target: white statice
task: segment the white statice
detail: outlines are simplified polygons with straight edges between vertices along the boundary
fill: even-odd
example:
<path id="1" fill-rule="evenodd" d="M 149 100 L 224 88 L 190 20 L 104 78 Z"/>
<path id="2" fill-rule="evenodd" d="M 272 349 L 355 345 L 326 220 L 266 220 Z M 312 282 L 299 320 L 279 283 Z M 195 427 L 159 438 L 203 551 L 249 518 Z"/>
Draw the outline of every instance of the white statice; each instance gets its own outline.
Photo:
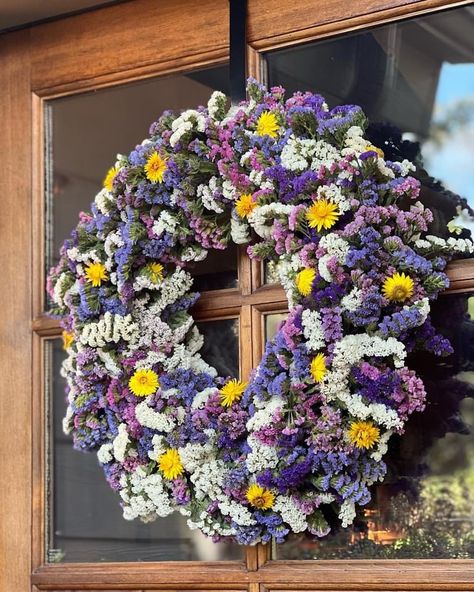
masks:
<path id="1" fill-rule="evenodd" d="M 158 237 L 166 232 L 173 235 L 178 225 L 178 221 L 177 217 L 172 215 L 168 210 L 164 210 L 160 212 L 158 218 L 154 222 L 152 228 L 154 234 Z"/>
<path id="2" fill-rule="evenodd" d="M 362 303 L 362 290 L 356 286 L 354 286 L 349 293 L 344 296 L 341 300 L 341 307 L 342 311 L 353 312 L 357 310 L 361 307 Z"/>
<path id="3" fill-rule="evenodd" d="M 206 258 L 208 254 L 207 250 L 198 245 L 187 246 L 182 252 L 181 259 L 184 262 L 194 261 L 197 262 L 202 261 Z"/>
<path id="4" fill-rule="evenodd" d="M 324 347 L 325 344 L 324 333 L 321 316 L 318 311 L 312 311 L 306 308 L 302 313 L 302 318 L 303 334 L 307 341 L 307 348 L 313 351 L 317 351 Z"/>
<path id="5" fill-rule="evenodd" d="M 54 285 L 53 292 L 53 302 L 60 307 L 64 307 L 64 297 L 68 291 L 68 286 L 70 286 L 70 279 L 67 274 L 63 272 L 56 281 Z"/>
<path id="6" fill-rule="evenodd" d="M 274 219 L 280 217 L 288 218 L 295 207 L 294 205 L 283 204 L 279 203 L 272 203 L 257 207 L 249 214 L 248 219 L 249 223 L 258 235 L 263 238 L 270 238 Z"/>
<path id="7" fill-rule="evenodd" d="M 341 521 L 343 529 L 350 526 L 353 522 L 356 515 L 355 504 L 353 501 L 348 500 L 344 500 L 341 505 L 338 517 Z"/>
<path id="8" fill-rule="evenodd" d="M 389 408 L 381 403 L 373 403 L 365 404 L 361 396 L 357 394 L 352 394 L 341 391 L 338 396 L 339 401 L 343 403 L 348 410 L 349 414 L 361 420 L 371 419 L 376 423 L 390 430 L 395 429 L 401 429 L 405 423 L 399 417 L 396 410 Z"/>
<path id="9" fill-rule="evenodd" d="M 351 209 L 350 203 L 348 199 L 337 185 L 333 183 L 330 184 L 318 187 L 316 194 L 318 199 L 324 199 L 329 200 L 338 205 L 338 209 L 341 214 Z"/>
<path id="10" fill-rule="evenodd" d="M 245 244 L 250 241 L 249 226 L 245 221 L 231 217 L 231 236 L 234 243 L 239 244 Z"/>
<path id="11" fill-rule="evenodd" d="M 113 259 L 112 258 L 115 252 L 118 248 L 122 248 L 125 244 L 121 234 L 121 230 L 119 229 L 109 233 L 106 237 L 104 243 L 104 249 L 109 259 Z"/>
<path id="12" fill-rule="evenodd" d="M 179 449 L 179 454 L 182 465 L 185 471 L 192 474 L 197 468 L 206 462 L 213 459 L 214 453 L 213 440 L 211 436 L 209 441 L 204 444 L 190 442 Z"/>
<path id="13" fill-rule="evenodd" d="M 345 147 L 342 151 L 342 155 L 344 156 L 352 154 L 360 154 L 366 151 L 369 143 L 368 140 L 363 137 L 363 130 L 358 126 L 352 126 L 347 130 L 344 142 Z"/>
<path id="14" fill-rule="evenodd" d="M 281 410 L 284 405 L 284 402 L 281 396 L 274 396 L 266 400 L 262 401 L 258 399 L 255 399 L 254 403 L 257 410 L 252 417 L 250 417 L 246 424 L 248 432 L 257 431 L 266 426 L 270 426 L 273 422 L 275 412 Z M 257 370 L 257 374 L 260 370 L 260 366 Z"/>
<path id="15" fill-rule="evenodd" d="M 145 468 L 139 467 L 130 474 L 122 475 L 121 482 L 122 489 L 120 493 L 123 503 L 123 515 L 126 520 L 132 520 L 139 517 L 142 521 L 148 522 L 155 520 L 157 516 L 165 517 L 171 514 L 175 508 L 165 488 L 163 479 L 159 473 L 154 473 L 147 475 Z"/>
<path id="16" fill-rule="evenodd" d="M 329 254 L 325 254 L 318 259 L 318 269 L 319 275 L 328 283 L 333 283 L 333 278 L 328 266 L 329 263 L 333 256 Z"/>
<path id="17" fill-rule="evenodd" d="M 110 376 L 114 378 L 120 378 L 123 371 L 123 369 L 119 364 L 119 360 L 114 357 L 110 352 L 99 348 L 96 351 L 99 358 L 103 364 Z"/>
<path id="18" fill-rule="evenodd" d="M 300 269 L 304 267 L 299 254 L 295 253 L 290 256 L 280 259 L 276 266 L 276 270 L 280 283 L 285 291 L 288 302 L 288 305 L 290 309 L 294 308 L 296 302 L 298 301 L 299 297 L 295 287 L 295 275 Z"/>
<path id="19" fill-rule="evenodd" d="M 248 508 L 235 501 L 232 500 L 225 496 L 224 495 L 222 501 L 219 501 L 218 505 L 221 512 L 224 516 L 230 516 L 233 522 L 243 527 L 248 526 L 252 526 L 256 524 L 256 522 Z"/>
<path id="20" fill-rule="evenodd" d="M 251 449 L 246 458 L 246 465 L 250 473 L 258 473 L 266 469 L 272 469 L 276 467 L 279 461 L 278 453 L 275 447 L 267 445 L 259 441 L 252 433 L 248 438 L 247 442 Z"/>
<path id="21" fill-rule="evenodd" d="M 77 247 L 72 247 L 67 250 L 67 255 L 70 260 L 79 263 L 84 263 L 88 264 L 93 263 L 100 263 L 101 259 L 96 250 L 92 249 L 85 252 L 81 252 Z"/>
<path id="22" fill-rule="evenodd" d="M 345 261 L 350 248 L 348 242 L 343 238 L 339 236 L 335 233 L 330 233 L 323 236 L 320 241 L 319 246 L 325 249 L 328 254 L 335 257 L 341 265 L 345 264 Z"/>
<path id="23" fill-rule="evenodd" d="M 125 460 L 127 449 L 130 443 L 129 435 L 127 429 L 126 423 L 121 423 L 118 427 L 118 434 L 114 439 L 112 444 L 113 446 L 113 455 L 117 461 L 122 462 Z"/>
<path id="24" fill-rule="evenodd" d="M 273 511 L 280 514 L 282 518 L 289 526 L 292 532 L 296 533 L 305 531 L 308 526 L 306 516 L 299 506 L 293 501 L 292 497 L 284 495 L 278 495 L 273 506 Z"/>
<path id="25" fill-rule="evenodd" d="M 122 340 L 131 344 L 136 342 L 138 335 L 138 324 L 133 322 L 131 314 L 124 316 L 106 312 L 101 320 L 97 322 L 91 322 L 85 325 L 78 335 L 78 340 L 83 344 L 92 347 L 103 347 L 109 343 L 117 343 Z"/>
<path id="26" fill-rule="evenodd" d="M 169 446 L 164 436 L 156 434 L 152 438 L 152 449 L 148 451 L 148 456 L 151 460 L 158 461 L 160 456 L 167 452 L 169 450 Z"/>
<path id="27" fill-rule="evenodd" d="M 410 174 L 410 172 L 412 172 L 416 171 L 416 167 L 413 163 L 406 159 L 403 160 L 403 161 L 395 163 L 399 165 L 400 172 L 398 173 L 402 176 L 406 176 Z"/>
<path id="28" fill-rule="evenodd" d="M 225 113 L 227 102 L 227 98 L 225 94 L 219 91 L 214 91 L 211 96 L 207 104 L 208 113 L 211 118 L 215 120 L 217 119 L 221 119 Z"/>
<path id="29" fill-rule="evenodd" d="M 423 252 L 448 253 L 453 251 L 462 254 L 470 254 L 474 252 L 474 244 L 472 240 L 468 239 L 458 239 L 451 237 L 446 240 L 440 237 L 432 235 L 428 235 L 423 239 L 419 239 L 415 242 L 415 246 L 419 251 Z"/>
<path id="30" fill-rule="evenodd" d="M 199 392 L 194 396 L 191 407 L 193 410 L 198 409 L 202 409 L 206 404 L 210 397 L 216 393 L 218 389 L 210 387 L 212 388 L 207 388 Z"/>
<path id="31" fill-rule="evenodd" d="M 106 443 L 101 446 L 97 452 L 97 456 L 99 463 L 104 464 L 106 464 L 113 460 L 112 450 L 113 448 L 113 444 L 111 443 Z"/>
<path id="32" fill-rule="evenodd" d="M 328 143 L 321 140 L 306 139 L 298 138 L 291 134 L 282 150 L 281 155 L 281 163 L 283 167 L 291 171 L 300 172 L 308 169 L 317 170 L 322 166 L 329 168 L 331 165 L 339 160 L 339 154 L 338 150 Z"/>
<path id="33" fill-rule="evenodd" d="M 190 109 L 185 111 L 178 117 L 174 120 L 171 127 L 173 132 L 169 140 L 171 147 L 175 147 L 183 136 L 192 131 L 204 132 L 205 128 L 205 116 L 194 109 Z"/>
<path id="34" fill-rule="evenodd" d="M 200 184 L 197 188 L 196 196 L 200 198 L 205 209 L 218 213 L 222 213 L 224 210 L 223 205 L 217 202 L 214 196 L 216 194 L 221 195 L 222 193 L 217 177 L 214 176 L 210 179 L 208 184 Z"/>
<path id="35" fill-rule="evenodd" d="M 96 204 L 97 208 L 102 214 L 107 215 L 114 204 L 114 198 L 112 193 L 105 188 L 98 192 L 95 197 L 94 202 Z"/>
<path id="36" fill-rule="evenodd" d="M 175 419 L 166 413 L 158 412 L 149 407 L 147 401 L 143 401 L 136 406 L 135 411 L 135 415 L 138 422 L 143 426 L 162 432 L 169 433 L 176 427 L 176 423 Z"/>
<path id="37" fill-rule="evenodd" d="M 382 175 L 389 178 L 395 178 L 395 174 L 393 170 L 386 165 L 385 161 L 381 158 L 377 158 L 376 163 L 376 165 Z"/>
<path id="38" fill-rule="evenodd" d="M 226 464 L 224 461 L 215 459 L 210 459 L 195 467 L 194 471 L 191 473 L 190 478 L 194 486 L 195 498 L 201 501 L 207 497 L 214 499 L 218 498 L 222 490 L 223 480 L 226 473 Z"/>
<path id="39" fill-rule="evenodd" d="M 388 442 L 392 434 L 392 430 L 387 430 L 386 432 L 382 433 L 375 449 L 370 455 L 371 458 L 377 462 L 380 462 L 388 450 Z"/>
<path id="40" fill-rule="evenodd" d="M 240 197 L 239 193 L 236 188 L 229 179 L 225 179 L 222 184 L 222 193 L 224 197 L 225 198 L 230 201 L 235 201 Z"/>

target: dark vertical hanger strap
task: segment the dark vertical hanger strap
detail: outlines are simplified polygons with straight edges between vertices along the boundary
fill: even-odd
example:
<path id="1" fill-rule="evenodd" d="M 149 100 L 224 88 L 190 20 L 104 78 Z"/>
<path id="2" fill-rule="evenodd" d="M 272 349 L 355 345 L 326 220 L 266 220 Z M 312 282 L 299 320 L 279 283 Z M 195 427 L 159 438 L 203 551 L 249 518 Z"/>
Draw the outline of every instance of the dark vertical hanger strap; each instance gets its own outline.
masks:
<path id="1" fill-rule="evenodd" d="M 246 98 L 246 22 L 247 0 L 229 0 L 230 6 L 230 93 L 232 104 L 235 105 Z"/>

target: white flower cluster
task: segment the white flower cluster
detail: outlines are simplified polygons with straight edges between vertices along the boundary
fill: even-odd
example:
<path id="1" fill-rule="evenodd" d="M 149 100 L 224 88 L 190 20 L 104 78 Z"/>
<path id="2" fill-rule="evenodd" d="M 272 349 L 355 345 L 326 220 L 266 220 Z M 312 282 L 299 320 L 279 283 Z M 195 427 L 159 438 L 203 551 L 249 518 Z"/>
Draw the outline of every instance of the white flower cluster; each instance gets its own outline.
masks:
<path id="1" fill-rule="evenodd" d="M 130 441 L 128 432 L 127 427 L 125 423 L 121 423 L 118 427 L 118 432 L 117 436 L 113 439 L 113 454 L 116 460 L 120 462 L 124 461 Z"/>
<path id="2" fill-rule="evenodd" d="M 351 207 L 350 203 L 346 196 L 342 193 L 341 189 L 336 184 L 332 183 L 331 184 L 318 187 L 316 194 L 318 199 L 324 199 L 329 200 L 338 205 L 339 212 L 343 213 L 349 210 Z"/>
<path id="3" fill-rule="evenodd" d="M 354 502 L 348 500 L 344 500 L 341 505 L 338 517 L 341 521 L 343 529 L 351 525 L 356 515 L 355 506 Z"/>
<path id="4" fill-rule="evenodd" d="M 108 343 L 117 343 L 121 340 L 134 344 L 138 337 L 138 324 L 133 322 L 131 314 L 123 316 L 106 312 L 100 321 L 88 323 L 83 327 L 78 336 L 80 343 L 93 347 L 103 347 Z"/>
<path id="5" fill-rule="evenodd" d="M 136 406 L 135 411 L 135 415 L 137 420 L 142 426 L 157 430 L 157 431 L 162 432 L 169 433 L 180 423 L 184 420 L 184 408 L 179 406 L 176 410 L 178 415 L 178 422 L 176 422 L 174 418 L 165 413 L 157 412 L 148 406 L 147 401 L 143 401 Z"/>
<path id="6" fill-rule="evenodd" d="M 427 252 L 433 250 L 437 252 L 454 252 L 462 254 L 472 254 L 474 251 L 474 245 L 473 240 L 450 237 L 446 240 L 437 236 L 427 235 L 424 239 L 420 239 L 416 241 L 415 245 L 417 249 Z"/>
<path id="7" fill-rule="evenodd" d="M 244 244 L 249 242 L 250 238 L 249 231 L 249 227 L 246 223 L 239 219 L 232 217 L 231 220 L 231 237 L 235 244 Z"/>
<path id="8" fill-rule="evenodd" d="M 353 312 L 357 310 L 361 307 L 362 303 L 362 290 L 356 286 L 354 286 L 349 293 L 344 296 L 341 301 L 341 309 L 344 311 Z"/>
<path id="9" fill-rule="evenodd" d="M 175 147 L 182 137 L 189 132 L 196 130 L 203 133 L 205 129 L 205 116 L 197 111 L 192 109 L 190 109 L 185 111 L 177 118 L 173 122 L 171 127 L 173 132 L 169 141 L 171 146 Z"/>
<path id="10" fill-rule="evenodd" d="M 102 214 L 107 215 L 110 209 L 113 205 L 113 194 L 104 188 L 95 196 L 94 203 L 96 204 L 97 208 Z"/>
<path id="11" fill-rule="evenodd" d="M 178 225 L 178 219 L 174 216 L 167 210 L 160 211 L 158 218 L 154 222 L 152 228 L 154 234 L 158 237 L 166 232 L 173 235 Z"/>
<path id="12" fill-rule="evenodd" d="M 217 177 L 214 176 L 210 179 L 208 184 L 200 184 L 197 189 L 197 195 L 201 200 L 204 207 L 208 210 L 213 211 L 217 213 L 222 213 L 224 210 L 223 206 L 217 202 L 214 196 L 216 193 L 220 194 L 221 192 Z"/>
<path id="13" fill-rule="evenodd" d="M 324 347 L 325 343 L 323 327 L 320 312 L 306 309 L 302 313 L 302 318 L 303 334 L 307 341 L 306 345 L 309 350 L 316 352 Z"/>
<path id="14" fill-rule="evenodd" d="M 270 238 L 272 230 L 273 221 L 280 216 L 287 218 L 296 206 L 278 203 L 272 203 L 255 208 L 248 217 L 248 221 L 257 234 L 263 238 Z"/>
<path id="15" fill-rule="evenodd" d="M 171 514 L 175 510 L 174 505 L 171 500 L 165 489 L 162 477 L 159 473 L 153 473 L 148 475 L 142 467 L 139 467 L 131 473 L 122 475 L 120 495 L 123 501 L 123 515 L 125 519 L 130 520 L 138 518 L 145 522 L 149 522 L 155 520 L 157 516 L 165 517 Z"/>
<path id="16" fill-rule="evenodd" d="M 227 98 L 225 94 L 219 91 L 214 91 L 211 96 L 207 104 L 208 114 L 213 119 L 219 119 L 220 117 L 225 111 L 227 100 Z"/>
<path id="17" fill-rule="evenodd" d="M 305 531 L 308 526 L 305 513 L 298 507 L 290 496 L 282 495 L 276 496 L 276 499 L 273 508 L 274 511 L 280 514 L 282 518 L 289 526 L 292 532 L 296 533 Z"/>
<path id="18" fill-rule="evenodd" d="M 339 159 L 339 154 L 338 150 L 328 143 L 321 140 L 305 139 L 298 138 L 291 134 L 281 153 L 281 165 L 285 168 L 292 171 L 300 172 L 309 168 L 313 170 L 317 170 L 322 166 L 329 167 Z"/>

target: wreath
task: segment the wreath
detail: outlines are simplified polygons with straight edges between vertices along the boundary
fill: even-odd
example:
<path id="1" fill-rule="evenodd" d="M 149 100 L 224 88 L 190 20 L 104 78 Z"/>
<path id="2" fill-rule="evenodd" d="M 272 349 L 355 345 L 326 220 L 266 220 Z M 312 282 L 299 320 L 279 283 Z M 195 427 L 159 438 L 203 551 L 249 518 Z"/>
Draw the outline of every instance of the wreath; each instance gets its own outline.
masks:
<path id="1" fill-rule="evenodd" d="M 370 501 L 370 487 L 387 473 L 383 460 L 392 433 L 402 434 L 409 415 L 425 408 L 424 382 L 404 364 L 407 353 L 421 349 L 442 357 L 452 351 L 448 340 L 437 334 L 430 321 L 430 301 L 449 285 L 444 267 L 455 253 L 473 253 L 472 241 L 453 237 L 446 240 L 428 234 L 432 213 L 419 202 L 420 183 L 409 174 L 415 168 L 409 161 L 391 162 L 363 136 L 367 121 L 359 106 L 329 108 L 319 94 L 297 93 L 285 101 L 282 87 L 267 90 L 254 80 L 248 80 L 248 100 L 228 110 L 224 94 L 215 91 L 206 108 L 164 114 L 150 127 L 150 136 L 110 169 L 89 213 L 81 213 L 79 224 L 62 246 L 60 263 L 49 272 L 48 287 L 56 315 L 61 316 L 66 357 L 62 370 L 67 382 L 69 405 L 63 428 L 73 435 L 76 449 L 95 450 L 110 485 L 120 493 L 125 518 L 148 521 L 178 511 L 188 518 L 188 524 L 217 540 L 229 537 L 241 544 L 284 540 L 289 533 L 308 532 L 320 538 L 328 533 L 334 515 L 344 528 L 352 523 L 356 509 Z M 289 313 L 248 382 L 222 377 L 199 354 L 203 341 L 189 311 L 200 295 L 192 291 L 189 263 L 203 260 L 211 249 L 225 249 L 229 243 L 248 244 L 249 257 L 273 262 L 287 295 Z"/>

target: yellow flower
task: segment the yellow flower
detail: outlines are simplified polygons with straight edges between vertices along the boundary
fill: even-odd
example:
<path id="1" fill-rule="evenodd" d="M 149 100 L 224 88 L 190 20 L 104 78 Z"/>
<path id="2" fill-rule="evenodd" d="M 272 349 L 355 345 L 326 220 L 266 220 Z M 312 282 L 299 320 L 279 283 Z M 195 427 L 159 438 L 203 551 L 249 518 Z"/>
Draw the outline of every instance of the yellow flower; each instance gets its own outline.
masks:
<path id="1" fill-rule="evenodd" d="M 63 331 L 62 334 L 63 345 L 63 349 L 66 350 L 70 348 L 74 340 L 74 336 L 72 332 L 67 331 Z"/>
<path id="2" fill-rule="evenodd" d="M 162 158 L 155 150 L 149 157 L 145 165 L 144 169 L 147 177 L 152 183 L 161 182 L 163 181 L 164 174 L 167 169 L 166 159 Z"/>
<path id="3" fill-rule="evenodd" d="M 173 480 L 180 476 L 184 471 L 179 454 L 178 450 L 174 449 L 170 449 L 158 457 L 158 462 L 160 471 L 162 471 L 164 478 L 169 480 Z"/>
<path id="4" fill-rule="evenodd" d="M 249 503 L 256 508 L 265 510 L 270 508 L 273 506 L 275 499 L 275 494 L 271 491 L 260 486 L 256 484 L 251 484 L 248 488 L 246 492 L 246 497 Z"/>
<path id="5" fill-rule="evenodd" d="M 295 282 L 298 292 L 304 296 L 308 296 L 311 292 L 312 286 L 316 276 L 315 270 L 311 268 L 305 268 L 297 274 Z"/>
<path id="6" fill-rule="evenodd" d="M 110 168 L 109 169 L 103 181 L 103 187 L 109 191 L 113 191 L 113 182 L 117 173 L 119 172 L 119 167 L 114 166 Z"/>
<path id="7" fill-rule="evenodd" d="M 235 379 L 231 379 L 225 386 L 220 389 L 221 405 L 225 407 L 230 407 L 234 402 L 239 400 L 244 392 L 247 386 L 247 382 L 239 381 Z"/>
<path id="8" fill-rule="evenodd" d="M 107 272 L 105 266 L 101 263 L 91 263 L 86 267 L 85 271 L 85 275 L 87 279 L 92 285 L 94 287 L 98 287 L 101 285 L 102 281 L 106 281 L 108 278 Z"/>
<path id="9" fill-rule="evenodd" d="M 340 215 L 338 208 L 338 206 L 328 199 L 319 199 L 312 204 L 308 209 L 306 213 L 306 218 L 311 228 L 317 228 L 318 232 L 320 232 L 322 228 L 327 229 L 331 228 L 337 221 Z"/>
<path id="10" fill-rule="evenodd" d="M 395 273 L 384 281 L 382 290 L 385 297 L 389 300 L 398 302 L 402 302 L 408 299 L 413 295 L 414 289 L 414 283 L 410 276 L 398 272 Z"/>
<path id="11" fill-rule="evenodd" d="M 148 396 L 156 392 L 160 385 L 159 384 L 158 376 L 152 369 L 138 369 L 129 380 L 129 388 L 135 396 Z"/>
<path id="12" fill-rule="evenodd" d="M 151 281 L 156 284 L 157 283 L 163 279 L 163 265 L 157 262 L 155 262 L 147 265 L 147 272 Z"/>
<path id="13" fill-rule="evenodd" d="M 318 383 L 322 381 L 327 372 L 326 363 L 326 358 L 323 353 L 318 353 L 312 360 L 310 366 L 310 372 L 312 377 L 314 381 Z"/>
<path id="14" fill-rule="evenodd" d="M 365 147 L 365 151 L 373 151 L 377 153 L 377 154 L 380 158 L 384 158 L 384 151 L 379 148 L 371 144 L 369 144 Z"/>
<path id="15" fill-rule="evenodd" d="M 380 439 L 380 430 L 371 422 L 359 421 L 351 423 L 351 425 L 348 434 L 349 440 L 358 448 L 364 448 L 369 449 Z"/>
<path id="16" fill-rule="evenodd" d="M 247 218 L 257 205 L 253 200 L 252 194 L 244 194 L 236 201 L 235 206 L 237 214 L 242 218 Z"/>
<path id="17" fill-rule="evenodd" d="M 257 122 L 257 126 L 256 131 L 258 135 L 263 136 L 267 135 L 273 138 L 277 137 L 279 126 L 275 114 L 268 111 L 264 111 L 260 116 Z"/>

